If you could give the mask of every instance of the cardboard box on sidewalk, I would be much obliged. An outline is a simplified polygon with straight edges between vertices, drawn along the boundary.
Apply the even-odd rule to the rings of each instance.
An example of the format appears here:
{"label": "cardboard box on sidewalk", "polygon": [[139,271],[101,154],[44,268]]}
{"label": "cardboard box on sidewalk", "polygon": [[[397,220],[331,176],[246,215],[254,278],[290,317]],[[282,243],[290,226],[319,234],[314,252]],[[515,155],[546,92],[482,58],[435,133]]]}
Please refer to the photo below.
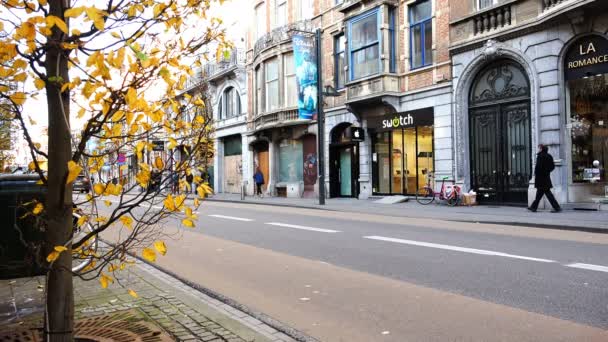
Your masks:
{"label": "cardboard box on sidewalk", "polygon": [[464,194],[463,195],[463,205],[468,206],[473,206],[477,205],[476,196],[476,194],[472,194],[466,193]]}

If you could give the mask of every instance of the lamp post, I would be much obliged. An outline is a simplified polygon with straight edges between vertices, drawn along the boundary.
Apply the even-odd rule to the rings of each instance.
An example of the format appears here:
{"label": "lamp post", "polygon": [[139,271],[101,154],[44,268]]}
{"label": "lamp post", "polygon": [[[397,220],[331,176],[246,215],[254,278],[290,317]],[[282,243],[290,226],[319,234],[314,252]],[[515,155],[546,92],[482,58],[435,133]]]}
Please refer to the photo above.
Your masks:
{"label": "lamp post", "polygon": [[340,94],[334,90],[330,85],[326,86],[323,90],[322,71],[322,66],[323,62],[322,57],[322,34],[321,29],[317,29],[315,33],[317,68],[317,93],[318,99],[317,104],[318,144],[319,152],[318,150],[319,184],[319,205],[325,205],[325,171],[324,126],[325,121],[324,108],[324,96],[331,97],[339,96]]}

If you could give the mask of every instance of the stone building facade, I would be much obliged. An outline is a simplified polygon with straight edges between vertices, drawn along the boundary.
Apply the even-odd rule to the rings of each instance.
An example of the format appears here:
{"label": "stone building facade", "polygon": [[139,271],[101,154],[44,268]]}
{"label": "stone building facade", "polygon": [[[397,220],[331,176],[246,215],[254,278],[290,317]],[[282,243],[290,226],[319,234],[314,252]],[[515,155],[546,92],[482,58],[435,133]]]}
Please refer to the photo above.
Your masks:
{"label": "stone building facade", "polygon": [[[247,68],[249,95],[248,143],[252,161],[251,170],[260,167],[268,180],[268,193],[297,197],[318,194],[318,181],[311,187],[312,178],[306,179],[307,168],[315,167],[317,120],[302,121],[297,118],[297,109],[290,100],[289,71],[293,35],[321,30],[321,84],[335,96],[325,98],[324,148],[327,161],[325,170],[326,192],[330,197],[350,197],[367,198],[372,195],[415,194],[417,189],[425,184],[428,176],[453,178],[452,117],[451,62],[449,52],[449,0],[400,1],[396,0],[263,0],[253,2],[254,21],[248,35]],[[382,121],[402,117],[412,119],[396,127],[382,127]],[[292,182],[289,178],[287,164],[303,169],[301,178],[299,170]],[[295,161],[288,158],[301,154],[303,161]],[[268,94],[278,94],[276,104]],[[278,83],[278,91],[273,89],[275,78]]]}
{"label": "stone building facade", "polygon": [[607,82],[608,54],[608,4],[604,1],[574,0],[528,0],[490,1],[452,0],[451,4],[450,33],[450,48],[453,64],[455,179],[467,188],[477,189],[483,202],[522,203],[530,202],[535,194],[533,172],[537,144],[546,144],[555,159],[556,170],[552,174],[554,192],[560,203],[577,207],[587,207],[607,195],[606,182],[608,122]]}

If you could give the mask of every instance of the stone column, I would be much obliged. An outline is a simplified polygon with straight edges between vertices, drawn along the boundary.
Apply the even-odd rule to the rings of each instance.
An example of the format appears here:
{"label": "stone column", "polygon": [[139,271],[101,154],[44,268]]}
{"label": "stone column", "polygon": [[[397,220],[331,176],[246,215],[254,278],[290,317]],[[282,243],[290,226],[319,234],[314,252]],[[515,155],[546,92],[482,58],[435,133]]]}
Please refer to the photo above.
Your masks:
{"label": "stone column", "polygon": [[365,140],[359,143],[359,186],[360,188],[359,199],[365,199],[369,198],[372,194],[372,138],[370,132],[367,128],[367,120],[363,119],[361,126],[365,131]]}
{"label": "stone column", "polygon": [[223,140],[217,137],[214,141],[214,145],[216,146],[216,150],[214,156],[214,182],[213,186],[215,193],[219,193],[223,192],[223,159],[224,151]]}
{"label": "stone column", "polygon": [[242,146],[241,147],[242,152],[241,153],[241,188],[244,188],[245,194],[246,196],[248,186],[251,182],[252,174],[250,178],[250,172],[251,166],[250,168],[251,161],[248,146],[247,134],[243,133],[241,135]]}
{"label": "stone column", "polygon": [[274,196],[276,195],[275,187],[278,180],[278,166],[279,162],[278,157],[278,147],[273,139],[269,143],[269,177],[267,191],[269,195]]}

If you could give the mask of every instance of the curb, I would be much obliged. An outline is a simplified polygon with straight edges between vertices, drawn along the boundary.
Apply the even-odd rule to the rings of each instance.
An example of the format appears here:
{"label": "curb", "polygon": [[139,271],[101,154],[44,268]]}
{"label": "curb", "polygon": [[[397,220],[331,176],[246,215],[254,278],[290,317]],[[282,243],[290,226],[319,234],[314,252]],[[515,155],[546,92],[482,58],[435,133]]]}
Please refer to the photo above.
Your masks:
{"label": "curb", "polygon": [[[575,231],[600,234],[608,234],[608,228],[589,227],[546,224],[540,223],[518,222],[502,221],[480,220],[472,220],[452,219],[411,216],[409,218],[414,218],[438,220],[448,222],[471,223],[502,225],[507,225],[543,229],[550,229],[568,231]],[[204,201],[244,204],[261,205],[283,207],[322,210],[336,212],[347,212],[344,210],[334,209],[319,207],[293,204],[267,203],[254,202],[245,200],[228,200],[208,198]],[[407,216],[384,215],[389,217],[404,218],[409,217]]]}
{"label": "curb", "polygon": [[342,211],[340,210],[333,209],[317,206],[310,206],[294,204],[268,203],[259,202],[255,201],[239,200],[229,200],[219,199],[207,198],[203,201],[218,202],[232,203],[241,204],[264,205],[270,206],[285,207],[292,208],[311,209],[329,211]]}
{"label": "curb", "polygon": [[[232,299],[206,287],[188,280],[165,268],[157,264],[152,263],[137,255],[130,252],[126,252],[132,257],[164,273],[169,275],[196,290],[210,297],[236,309],[256,319],[282,333],[299,342],[320,342],[320,341],[263,313],[252,309]],[[108,245],[115,246],[114,244],[102,239],[99,239]]]}

